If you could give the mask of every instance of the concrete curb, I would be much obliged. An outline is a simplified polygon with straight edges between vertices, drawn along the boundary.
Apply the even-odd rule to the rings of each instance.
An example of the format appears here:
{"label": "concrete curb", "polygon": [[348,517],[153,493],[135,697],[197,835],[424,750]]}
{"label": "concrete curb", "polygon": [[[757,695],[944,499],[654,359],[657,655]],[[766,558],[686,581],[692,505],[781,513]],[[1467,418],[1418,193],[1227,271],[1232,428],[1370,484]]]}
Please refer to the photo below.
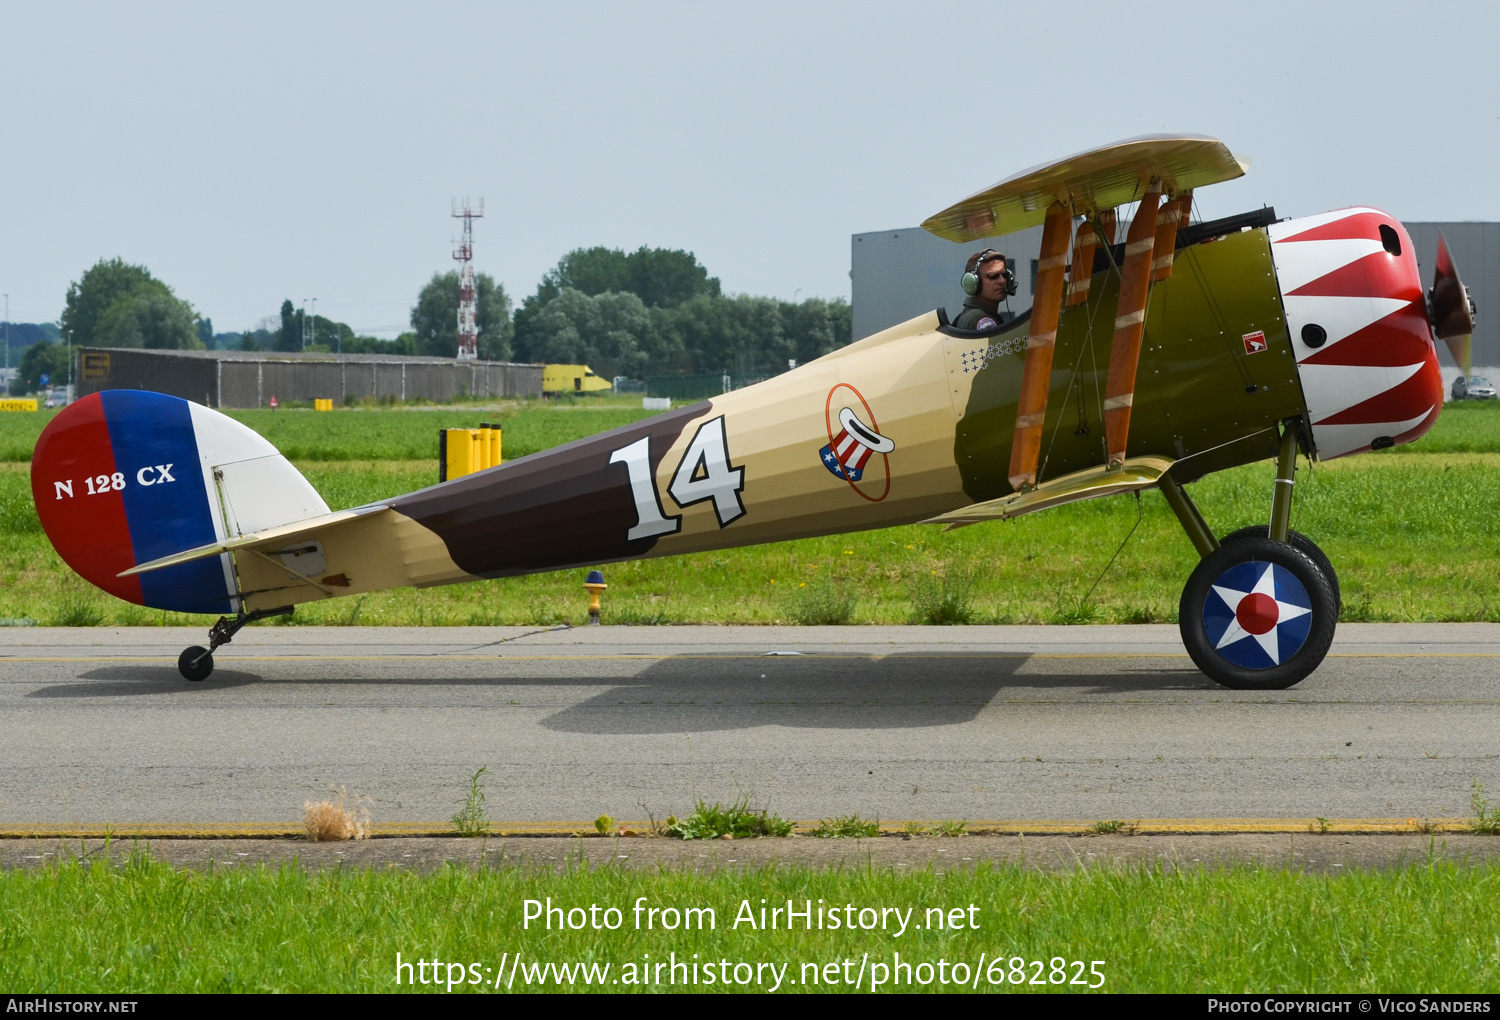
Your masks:
{"label": "concrete curb", "polygon": [[[1471,819],[1364,819],[1159,819],[1121,820],[1117,834],[1158,835],[1271,834],[1302,833],[1356,835],[1471,833]],[[267,839],[306,838],[303,826],[268,822],[213,825],[0,825],[0,839]],[[1098,822],[1030,820],[1010,821],[968,821],[964,835],[1084,835],[1101,833]],[[601,838],[591,821],[560,821],[532,823],[493,823],[489,834],[498,837],[543,837],[572,836]],[[370,838],[456,837],[452,824],[440,822],[412,822],[372,825]],[[880,824],[881,836],[900,837],[909,823],[931,828],[939,822],[929,821],[888,821]],[[615,837],[622,828],[630,837],[649,838],[649,822],[616,820]],[[796,821],[794,836],[806,836],[819,823],[815,821]]]}

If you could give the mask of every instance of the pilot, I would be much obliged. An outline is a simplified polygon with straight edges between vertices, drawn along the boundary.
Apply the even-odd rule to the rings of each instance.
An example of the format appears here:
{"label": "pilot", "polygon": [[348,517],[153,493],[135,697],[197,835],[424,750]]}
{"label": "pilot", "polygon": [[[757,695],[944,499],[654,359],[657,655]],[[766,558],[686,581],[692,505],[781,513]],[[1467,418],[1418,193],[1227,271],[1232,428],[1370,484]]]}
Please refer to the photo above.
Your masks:
{"label": "pilot", "polygon": [[1004,253],[988,248],[969,257],[961,283],[962,288],[968,296],[964,302],[963,310],[952,323],[957,328],[981,331],[996,330],[1006,318],[999,310],[999,305],[1008,296],[1016,293],[1017,286]]}

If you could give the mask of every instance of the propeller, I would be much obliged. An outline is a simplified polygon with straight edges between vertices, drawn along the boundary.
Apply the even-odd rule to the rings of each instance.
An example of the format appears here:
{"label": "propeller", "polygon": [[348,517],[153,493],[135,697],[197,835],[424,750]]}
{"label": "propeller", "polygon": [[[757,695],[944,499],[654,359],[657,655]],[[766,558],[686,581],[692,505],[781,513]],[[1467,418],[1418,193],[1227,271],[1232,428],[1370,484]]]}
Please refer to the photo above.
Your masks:
{"label": "propeller", "polygon": [[1455,359],[1462,367],[1465,376],[1471,374],[1471,337],[1474,327],[1476,309],[1460,277],[1443,237],[1439,234],[1434,286],[1427,293],[1428,316],[1436,336],[1446,342]]}

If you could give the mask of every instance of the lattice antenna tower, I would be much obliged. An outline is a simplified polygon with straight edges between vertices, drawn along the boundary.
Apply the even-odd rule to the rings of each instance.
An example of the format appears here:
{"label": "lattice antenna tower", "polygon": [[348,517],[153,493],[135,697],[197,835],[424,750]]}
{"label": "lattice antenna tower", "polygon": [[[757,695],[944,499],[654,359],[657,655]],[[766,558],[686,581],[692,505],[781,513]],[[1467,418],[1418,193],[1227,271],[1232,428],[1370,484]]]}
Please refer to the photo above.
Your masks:
{"label": "lattice antenna tower", "polygon": [[477,359],[477,308],[475,275],[472,263],[473,253],[472,221],[484,216],[484,201],[482,197],[474,207],[466,197],[461,204],[456,199],[452,205],[452,216],[463,221],[461,240],[452,257],[460,263],[457,321],[457,360],[464,361]]}

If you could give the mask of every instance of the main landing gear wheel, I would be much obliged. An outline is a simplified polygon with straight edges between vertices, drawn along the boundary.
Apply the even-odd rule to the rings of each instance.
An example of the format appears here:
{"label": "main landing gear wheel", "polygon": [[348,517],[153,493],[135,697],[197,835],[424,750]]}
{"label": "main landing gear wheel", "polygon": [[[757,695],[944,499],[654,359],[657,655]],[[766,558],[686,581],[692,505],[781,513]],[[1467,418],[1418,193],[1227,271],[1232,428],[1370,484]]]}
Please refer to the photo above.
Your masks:
{"label": "main landing gear wheel", "polygon": [[1311,556],[1294,546],[1251,535],[1221,545],[1219,549],[1202,559],[1189,578],[1180,601],[1179,625],[1184,645],[1196,665],[1212,680],[1231,689],[1266,690],[1286,689],[1301,681],[1321,663],[1330,648],[1337,620],[1338,602],[1332,582]]}
{"label": "main landing gear wheel", "polygon": [[193,646],[184,650],[179,657],[178,664],[179,671],[186,680],[197,682],[205,680],[211,673],[214,667],[212,656],[209,650],[199,646]]}
{"label": "main landing gear wheel", "polygon": [[[1288,543],[1309,557],[1330,581],[1337,609],[1341,612],[1341,587],[1332,563],[1322,549],[1306,536],[1299,532],[1293,530],[1288,532]],[[1220,539],[1220,545],[1227,544],[1249,537],[1267,538],[1269,533],[1269,525],[1257,525],[1240,529]]]}

